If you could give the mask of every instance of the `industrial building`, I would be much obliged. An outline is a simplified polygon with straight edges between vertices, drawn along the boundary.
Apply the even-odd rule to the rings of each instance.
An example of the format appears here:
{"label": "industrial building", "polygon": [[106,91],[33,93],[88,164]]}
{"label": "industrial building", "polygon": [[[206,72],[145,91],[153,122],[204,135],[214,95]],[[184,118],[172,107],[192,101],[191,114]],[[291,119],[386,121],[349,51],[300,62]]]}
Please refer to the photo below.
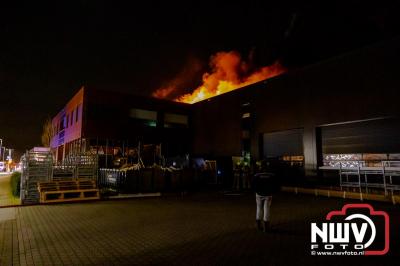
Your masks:
{"label": "industrial building", "polygon": [[317,175],[318,166],[329,164],[329,159],[343,155],[360,159],[400,159],[400,125],[399,121],[400,75],[397,65],[400,60],[400,43],[398,39],[378,44],[313,65],[286,73],[277,77],[219,96],[194,104],[193,113],[193,152],[197,154],[220,156],[244,155],[249,152],[252,159],[279,157],[285,160],[303,160],[306,175]]}
{"label": "industrial building", "polygon": [[251,160],[274,159],[302,168],[306,176],[316,176],[320,166],[334,165],[336,160],[343,158],[368,161],[372,164],[384,160],[400,160],[400,122],[399,118],[400,76],[398,65],[400,61],[400,43],[399,38],[366,47],[323,62],[288,72],[279,76],[206,100],[191,105],[160,100],[85,89],[80,90],[53,120],[55,132],[51,145],[59,160],[76,148],[88,151],[104,152],[105,147],[127,147],[137,142],[162,144],[164,156],[171,156],[187,154],[221,160],[235,156],[241,156]]}
{"label": "industrial building", "polygon": [[190,114],[191,110],[188,105],[162,100],[141,97],[113,92],[109,92],[82,87],[77,93],[52,120],[53,130],[53,136],[51,140],[51,148],[57,161],[63,161],[68,155],[87,152],[107,156],[119,155],[126,156],[136,152],[139,145],[152,144],[158,145],[158,150],[162,149],[163,156],[174,156],[189,153],[190,129]]}

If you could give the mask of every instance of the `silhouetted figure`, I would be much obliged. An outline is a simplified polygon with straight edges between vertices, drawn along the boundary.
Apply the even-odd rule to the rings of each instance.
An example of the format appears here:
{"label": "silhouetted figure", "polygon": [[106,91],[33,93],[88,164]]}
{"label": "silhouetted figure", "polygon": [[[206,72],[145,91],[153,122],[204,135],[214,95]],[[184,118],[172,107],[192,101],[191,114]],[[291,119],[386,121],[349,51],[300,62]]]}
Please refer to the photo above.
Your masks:
{"label": "silhouetted figure", "polygon": [[[274,174],[270,173],[262,172],[264,173],[258,173],[254,175],[253,180],[253,189],[256,194],[256,224],[258,229],[265,231],[269,230],[270,226],[270,209],[272,202],[272,195],[280,190],[280,186],[276,177]],[[263,222],[263,227],[261,223],[261,222]]]}
{"label": "silhouetted figure", "polygon": [[251,170],[250,166],[246,163],[245,163],[242,168],[242,189],[245,190],[250,189],[251,175]]}
{"label": "silhouetted figure", "polygon": [[233,190],[239,191],[240,189],[240,182],[242,174],[242,166],[240,162],[237,162],[234,167],[233,171],[234,175],[233,186]]}

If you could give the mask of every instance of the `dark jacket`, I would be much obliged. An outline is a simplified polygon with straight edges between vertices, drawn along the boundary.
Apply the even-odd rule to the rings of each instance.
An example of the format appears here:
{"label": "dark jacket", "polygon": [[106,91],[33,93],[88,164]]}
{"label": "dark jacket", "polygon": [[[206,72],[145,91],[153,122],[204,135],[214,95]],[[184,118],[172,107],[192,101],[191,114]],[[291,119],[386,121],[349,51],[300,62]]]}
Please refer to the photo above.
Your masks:
{"label": "dark jacket", "polygon": [[254,192],[261,196],[270,196],[280,191],[280,186],[279,181],[276,176],[272,173],[259,173],[254,175],[252,185]]}

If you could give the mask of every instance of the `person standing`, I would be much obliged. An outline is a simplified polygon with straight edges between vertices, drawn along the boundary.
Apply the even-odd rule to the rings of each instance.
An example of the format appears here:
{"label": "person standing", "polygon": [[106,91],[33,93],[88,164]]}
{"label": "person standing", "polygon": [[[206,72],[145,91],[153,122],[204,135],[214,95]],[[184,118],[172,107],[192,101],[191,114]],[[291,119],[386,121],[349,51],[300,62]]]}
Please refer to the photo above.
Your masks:
{"label": "person standing", "polygon": [[254,175],[253,180],[253,188],[256,194],[256,223],[257,229],[261,230],[265,232],[270,229],[270,219],[271,215],[270,212],[272,201],[272,195],[279,191],[279,185],[274,174],[270,173],[262,172],[264,173],[258,173]]}
{"label": "person standing", "polygon": [[245,161],[242,167],[242,188],[243,190],[247,190],[251,188],[250,186],[251,176],[251,170],[249,164],[246,162]]}

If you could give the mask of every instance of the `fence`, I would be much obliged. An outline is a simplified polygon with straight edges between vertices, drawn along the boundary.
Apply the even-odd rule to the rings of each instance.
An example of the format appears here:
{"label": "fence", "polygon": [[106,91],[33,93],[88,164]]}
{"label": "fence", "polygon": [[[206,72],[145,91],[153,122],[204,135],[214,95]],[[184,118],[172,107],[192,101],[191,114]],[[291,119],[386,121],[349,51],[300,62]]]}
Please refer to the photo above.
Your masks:
{"label": "fence", "polygon": [[335,170],[339,172],[339,183],[341,188],[348,187],[358,188],[361,192],[363,188],[367,193],[372,189],[380,189],[384,191],[385,195],[387,195],[389,190],[392,194],[396,191],[400,191],[400,161],[382,161],[377,165],[370,166],[364,161],[340,161],[334,166],[328,166],[320,167],[321,170]]}
{"label": "fence", "polygon": [[[128,193],[163,192],[181,192],[189,190],[203,184],[209,175],[209,171],[196,171],[192,169],[179,169],[172,167],[168,168],[156,167],[147,168],[141,167],[132,167],[124,169],[115,169],[97,168],[98,159],[96,155],[90,155],[84,154],[67,156],[64,161],[54,166],[51,151],[44,151],[40,152],[28,151],[22,158],[23,166],[21,182],[21,200],[23,204],[35,203],[39,203],[38,182],[59,181],[85,180],[89,179],[97,181],[97,185],[101,192]],[[214,174],[216,168],[211,167]]]}
{"label": "fence", "polygon": [[184,191],[190,189],[193,184],[193,171],[189,169],[178,169],[155,167],[150,168],[142,168],[134,170],[129,170],[109,169],[103,168],[99,169],[98,185],[101,190],[108,190],[117,193],[135,193],[154,192],[177,191]]}

